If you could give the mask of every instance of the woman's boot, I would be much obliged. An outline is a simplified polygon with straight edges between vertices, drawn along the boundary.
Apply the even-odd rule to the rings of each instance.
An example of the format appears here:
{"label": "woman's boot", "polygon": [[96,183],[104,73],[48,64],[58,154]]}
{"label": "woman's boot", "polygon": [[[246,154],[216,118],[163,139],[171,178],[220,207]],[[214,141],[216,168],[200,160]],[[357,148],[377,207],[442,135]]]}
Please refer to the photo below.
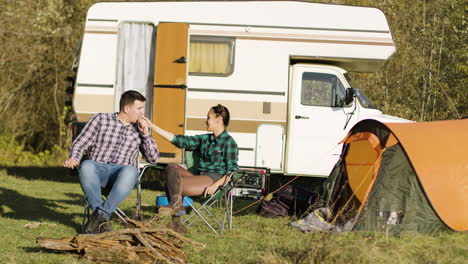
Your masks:
{"label": "woman's boot", "polygon": [[178,172],[176,165],[169,164],[166,168],[162,176],[167,180],[166,187],[167,195],[170,200],[169,206],[159,206],[159,214],[162,216],[180,216],[185,214],[185,209],[183,205],[182,197],[181,192],[182,194],[182,178]]}

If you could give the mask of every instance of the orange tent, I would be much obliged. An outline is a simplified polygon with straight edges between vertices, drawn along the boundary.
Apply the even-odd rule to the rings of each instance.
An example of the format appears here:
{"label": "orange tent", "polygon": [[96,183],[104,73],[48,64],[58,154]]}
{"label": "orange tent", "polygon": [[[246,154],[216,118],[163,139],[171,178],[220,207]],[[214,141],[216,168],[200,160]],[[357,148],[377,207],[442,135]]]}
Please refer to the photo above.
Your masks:
{"label": "orange tent", "polygon": [[335,213],[335,220],[356,218],[355,230],[387,230],[431,232],[449,229],[456,231],[468,231],[468,119],[458,120],[412,123],[391,123],[383,124],[374,120],[364,120],[355,125],[343,142],[343,150],[341,156],[325,185],[325,195],[328,207]]}

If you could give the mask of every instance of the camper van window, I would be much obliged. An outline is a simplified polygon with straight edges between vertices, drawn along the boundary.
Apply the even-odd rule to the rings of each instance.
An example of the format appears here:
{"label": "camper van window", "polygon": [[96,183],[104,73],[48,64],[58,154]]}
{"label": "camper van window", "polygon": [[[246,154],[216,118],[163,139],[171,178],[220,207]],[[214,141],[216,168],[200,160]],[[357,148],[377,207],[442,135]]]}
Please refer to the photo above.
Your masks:
{"label": "camper van window", "polygon": [[228,76],[232,74],[233,70],[233,53],[235,42],[234,38],[224,38],[200,36],[191,36],[189,52],[189,74],[192,75],[219,76]]}
{"label": "camper van window", "polygon": [[344,98],[344,88],[340,80],[335,75],[322,73],[304,72],[302,78],[301,101],[301,105],[318,106],[324,106],[333,107],[337,106],[342,98]]}
{"label": "camper van window", "polygon": [[345,89],[340,79],[336,77],[335,99],[334,106],[344,106],[345,102]]}

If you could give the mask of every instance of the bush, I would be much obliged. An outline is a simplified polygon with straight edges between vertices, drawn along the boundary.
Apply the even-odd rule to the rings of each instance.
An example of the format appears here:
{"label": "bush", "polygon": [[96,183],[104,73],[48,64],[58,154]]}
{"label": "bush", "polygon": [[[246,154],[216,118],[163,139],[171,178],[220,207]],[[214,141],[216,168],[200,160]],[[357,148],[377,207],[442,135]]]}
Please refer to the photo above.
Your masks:
{"label": "bush", "polygon": [[19,143],[11,137],[5,136],[0,136],[0,166],[40,166],[38,167],[47,166],[60,166],[63,162],[68,156],[68,150],[55,145],[50,150],[46,150],[38,152],[34,152],[26,149],[25,146]]}

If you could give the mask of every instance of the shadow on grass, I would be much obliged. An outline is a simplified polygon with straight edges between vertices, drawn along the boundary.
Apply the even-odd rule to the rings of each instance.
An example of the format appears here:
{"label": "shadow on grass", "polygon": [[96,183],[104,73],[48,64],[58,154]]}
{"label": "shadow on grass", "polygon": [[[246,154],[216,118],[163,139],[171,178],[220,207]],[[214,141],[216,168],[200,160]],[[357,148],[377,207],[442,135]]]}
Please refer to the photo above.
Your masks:
{"label": "shadow on grass", "polygon": [[16,166],[0,166],[0,170],[5,170],[7,174],[18,177],[30,180],[47,180],[59,182],[70,183],[78,183],[79,181],[78,175],[76,169],[72,170],[67,168],[61,167],[46,167],[30,166],[26,167]]}
{"label": "shadow on grass", "polygon": [[261,202],[261,201],[255,199],[239,197],[234,198],[233,209],[233,215],[235,216],[239,216],[252,215],[256,214],[258,208]]}
{"label": "shadow on grass", "polygon": [[[71,193],[73,192],[64,193],[65,197],[57,200],[49,199],[43,199],[29,196],[11,189],[0,187],[0,216],[13,219],[33,221],[57,221],[76,230],[77,232],[81,232],[81,223],[72,220],[76,217],[82,219],[83,215],[82,211],[85,205],[84,193]],[[26,167],[16,166],[0,166],[0,170],[4,170],[8,175],[19,178],[32,181],[37,180],[42,180],[63,183],[76,183],[79,187],[79,177],[76,169],[72,170],[64,167],[46,167],[30,166]],[[148,170],[144,177],[142,185],[143,189],[160,190],[164,188],[163,184],[159,180],[159,173],[153,170]],[[80,213],[63,213],[57,212],[57,209],[68,207],[68,205],[81,207]],[[123,210],[129,217],[135,217],[135,208]],[[154,206],[143,210],[154,211]],[[112,218],[118,221],[116,216]]]}
{"label": "shadow on grass", "polygon": [[85,205],[85,197],[83,193],[64,193],[64,195],[72,199],[68,200],[58,200],[55,202],[65,203],[70,205],[83,206]]}
{"label": "shadow on grass", "polygon": [[[54,253],[57,252],[58,254],[59,252],[60,251],[56,251],[54,252],[55,251],[50,250],[50,251],[41,247],[21,247],[22,250],[27,253],[35,253],[50,252]],[[61,251],[60,253],[62,253]]]}
{"label": "shadow on grass", "polygon": [[[0,166],[0,170],[5,170],[7,174],[17,177],[23,178],[29,180],[46,180],[58,182],[69,183],[79,183],[79,178],[77,169],[70,169],[63,167],[50,167],[28,166]],[[151,168],[145,172],[145,174],[142,179],[142,188],[147,189],[163,191],[164,189],[164,185],[160,179],[159,175],[159,171]]]}
{"label": "shadow on grass", "polygon": [[78,198],[75,194],[71,194],[72,200],[54,200],[37,198],[24,195],[16,191],[0,187],[0,216],[8,218],[22,220],[38,221],[42,220],[59,221],[63,224],[71,227],[77,230],[80,226],[79,224],[73,221],[73,218],[81,214],[75,213],[61,213],[56,211],[56,209],[61,209],[66,208],[59,203],[64,203],[75,204],[82,203],[82,197]]}

